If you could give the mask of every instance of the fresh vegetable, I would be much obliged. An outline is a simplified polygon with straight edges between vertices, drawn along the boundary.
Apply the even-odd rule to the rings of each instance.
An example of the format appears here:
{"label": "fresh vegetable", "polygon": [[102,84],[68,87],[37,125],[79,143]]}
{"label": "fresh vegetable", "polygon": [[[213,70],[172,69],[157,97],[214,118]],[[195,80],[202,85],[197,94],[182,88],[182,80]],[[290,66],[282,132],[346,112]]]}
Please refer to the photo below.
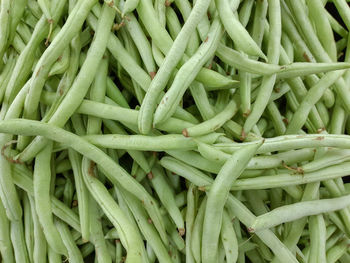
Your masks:
{"label": "fresh vegetable", "polygon": [[118,0],[114,1],[80,0],[1,0],[0,5],[0,244],[1,263],[68,262],[187,263],[333,262],[348,263],[350,259],[350,118],[350,7],[345,0],[259,0]]}

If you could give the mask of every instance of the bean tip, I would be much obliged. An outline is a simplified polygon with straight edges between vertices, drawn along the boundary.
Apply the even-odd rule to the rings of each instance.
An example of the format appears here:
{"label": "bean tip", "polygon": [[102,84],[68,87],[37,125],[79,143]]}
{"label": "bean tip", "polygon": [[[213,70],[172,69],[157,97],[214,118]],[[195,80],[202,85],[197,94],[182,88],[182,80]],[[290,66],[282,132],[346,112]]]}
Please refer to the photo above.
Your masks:
{"label": "bean tip", "polygon": [[199,185],[198,190],[204,192],[206,191],[206,187],[204,186],[200,186]]}
{"label": "bean tip", "polygon": [[248,227],[247,230],[249,233],[254,233],[255,231],[255,229],[251,227]]}
{"label": "bean tip", "polygon": [[185,129],[183,129],[182,133],[184,137],[189,137],[188,131],[185,127]]}
{"label": "bean tip", "polygon": [[178,231],[180,235],[180,236],[184,236],[185,234],[185,229],[183,228],[179,228]]}
{"label": "bean tip", "polygon": [[147,175],[148,179],[151,180],[155,177],[154,176],[152,172],[149,172]]}

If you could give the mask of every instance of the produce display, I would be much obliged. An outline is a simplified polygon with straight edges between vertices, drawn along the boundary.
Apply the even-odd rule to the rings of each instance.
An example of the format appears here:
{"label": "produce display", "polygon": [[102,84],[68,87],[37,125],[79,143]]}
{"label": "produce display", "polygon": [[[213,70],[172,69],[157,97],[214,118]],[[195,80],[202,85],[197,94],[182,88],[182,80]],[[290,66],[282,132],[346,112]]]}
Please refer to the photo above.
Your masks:
{"label": "produce display", "polygon": [[224,263],[350,263],[350,162],[350,5],[344,0],[8,0],[0,1],[0,263],[77,263],[84,262],[107,263]]}

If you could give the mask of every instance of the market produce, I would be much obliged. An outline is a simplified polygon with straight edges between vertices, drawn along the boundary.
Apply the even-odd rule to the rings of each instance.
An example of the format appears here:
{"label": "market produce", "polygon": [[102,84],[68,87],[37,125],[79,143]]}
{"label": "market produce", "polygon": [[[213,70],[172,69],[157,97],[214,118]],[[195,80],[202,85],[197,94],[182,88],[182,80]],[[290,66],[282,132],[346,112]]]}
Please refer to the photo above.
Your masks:
{"label": "market produce", "polygon": [[350,255],[350,142],[350,7],[346,0],[115,0],[98,1],[94,0],[0,0],[0,245],[1,263],[59,262],[196,263],[265,263],[350,263]]}

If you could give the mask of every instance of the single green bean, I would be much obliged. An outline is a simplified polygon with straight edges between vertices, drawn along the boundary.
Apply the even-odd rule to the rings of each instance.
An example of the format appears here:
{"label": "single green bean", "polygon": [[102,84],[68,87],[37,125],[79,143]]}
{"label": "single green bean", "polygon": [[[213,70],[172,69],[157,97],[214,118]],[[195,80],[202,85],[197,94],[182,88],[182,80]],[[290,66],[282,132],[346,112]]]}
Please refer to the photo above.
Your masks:
{"label": "single green bean", "polygon": [[[215,262],[217,254],[219,237],[221,225],[223,209],[229,193],[232,183],[238,178],[245,168],[246,165],[250,160],[261,145],[261,140],[257,143],[254,143],[251,147],[237,151],[227,160],[217,176],[208,194],[208,198],[205,212],[203,225],[202,250],[202,262]],[[214,226],[213,222],[220,222]],[[234,168],[234,174],[231,173]]]}
{"label": "single green bean", "polygon": [[250,226],[249,231],[254,232],[281,224],[282,223],[292,221],[300,218],[305,216],[316,215],[322,213],[330,212],[342,209],[350,205],[350,199],[348,195],[337,198],[317,200],[315,201],[306,201],[280,207],[275,209],[270,212],[263,215],[257,217],[253,224]]}
{"label": "single green bean", "polygon": [[[161,151],[181,149],[184,150],[191,150],[196,148],[196,141],[192,138],[187,138],[181,135],[171,134],[156,136],[134,135],[126,135],[114,134],[110,135],[106,134],[104,135],[90,135],[84,136],[84,139],[95,145],[96,145],[108,148],[117,149],[135,150],[144,151]],[[211,143],[215,142],[221,134],[213,133],[199,137],[196,138],[196,139],[204,142]]]}
{"label": "single green bean", "polygon": [[55,252],[63,255],[67,255],[67,252],[59,233],[53,222],[52,208],[50,201],[50,182],[51,178],[47,176],[51,173],[51,169],[50,164],[52,149],[52,142],[49,142],[47,146],[38,154],[35,160],[35,164],[33,177],[34,193],[35,207],[38,218],[40,223],[42,227],[47,241],[50,246]]}
{"label": "single green bean", "polygon": [[238,108],[234,100],[231,100],[223,110],[214,117],[206,121],[194,126],[184,129],[182,132],[185,137],[195,137],[199,136],[213,132],[217,129],[218,129],[234,116],[235,113],[237,112]]}

